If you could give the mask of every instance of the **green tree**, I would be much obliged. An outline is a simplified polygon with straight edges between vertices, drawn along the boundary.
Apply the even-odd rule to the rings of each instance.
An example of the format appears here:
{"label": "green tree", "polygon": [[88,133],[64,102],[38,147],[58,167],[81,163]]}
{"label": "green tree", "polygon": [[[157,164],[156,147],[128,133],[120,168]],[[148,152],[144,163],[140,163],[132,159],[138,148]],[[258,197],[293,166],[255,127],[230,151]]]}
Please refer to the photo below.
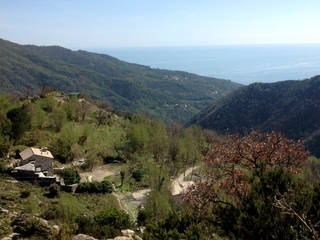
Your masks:
{"label": "green tree", "polygon": [[29,113],[31,117],[31,123],[32,129],[41,129],[43,128],[45,123],[47,119],[46,114],[43,109],[38,105],[40,104],[30,104],[29,107]]}
{"label": "green tree", "polygon": [[59,108],[55,108],[50,116],[53,125],[57,133],[58,132],[62,129],[66,121],[66,112]]}
{"label": "green tree", "polygon": [[148,148],[150,152],[153,156],[156,162],[160,163],[161,161],[161,165],[164,165],[164,161],[168,159],[168,152],[169,148],[168,141],[168,137],[166,129],[166,127],[163,122],[158,121],[154,121],[151,128],[149,128],[150,136],[150,138],[148,142]]}
{"label": "green tree", "polygon": [[78,98],[74,96],[71,96],[69,100],[63,104],[63,107],[67,115],[67,119],[70,120],[78,120],[77,117],[77,110],[80,106],[80,103],[78,102]]}
{"label": "green tree", "polygon": [[181,167],[178,156],[179,152],[179,140],[181,137],[183,133],[183,127],[179,124],[174,122],[169,126],[168,131],[168,137],[169,149],[168,153],[169,159],[169,163],[171,164],[170,173],[172,175],[176,175]]}
{"label": "green tree", "polygon": [[12,125],[12,138],[14,138],[16,140],[20,139],[26,130],[30,128],[31,118],[22,106],[21,108],[17,108],[10,110],[7,114],[8,119],[11,121]]}
{"label": "green tree", "polygon": [[6,136],[0,135],[0,158],[3,158],[7,156],[5,155],[7,155],[9,151],[11,146],[12,146],[12,143],[9,136]]}
{"label": "green tree", "polygon": [[57,101],[54,97],[50,96],[48,97],[47,97],[39,99],[37,103],[39,104],[42,109],[48,113],[51,113],[53,110],[57,105]]}
{"label": "green tree", "polygon": [[184,170],[186,170],[188,166],[193,165],[191,166],[195,166],[196,162],[201,161],[203,158],[203,154],[204,154],[203,150],[205,143],[205,139],[201,131],[198,127],[190,127],[185,130],[182,138],[179,139],[178,145],[179,147],[178,158],[180,162],[180,166],[183,166]]}
{"label": "green tree", "polygon": [[66,142],[59,138],[56,138],[56,139],[52,141],[50,145],[50,149],[52,153],[55,157],[57,159],[63,163],[67,163],[72,161],[73,157],[71,151],[71,146],[66,143]]}
{"label": "green tree", "polygon": [[132,153],[136,152],[145,153],[149,140],[149,136],[147,128],[147,125],[146,125],[142,123],[134,123],[136,124],[132,124],[128,132],[129,145]]}
{"label": "green tree", "polygon": [[145,207],[145,214],[147,218],[147,221],[152,221],[156,222],[161,221],[167,217],[170,210],[169,198],[170,194],[169,189],[170,184],[168,172],[169,172],[166,166],[160,164],[153,161],[149,161],[151,162],[145,163],[145,167],[148,171],[148,182],[150,185],[151,191],[148,198],[148,201]]}
{"label": "green tree", "polygon": [[80,177],[79,173],[75,170],[70,168],[65,168],[67,169],[64,169],[59,172],[59,176],[63,178],[66,185],[69,185],[73,184],[81,182],[80,181]]}

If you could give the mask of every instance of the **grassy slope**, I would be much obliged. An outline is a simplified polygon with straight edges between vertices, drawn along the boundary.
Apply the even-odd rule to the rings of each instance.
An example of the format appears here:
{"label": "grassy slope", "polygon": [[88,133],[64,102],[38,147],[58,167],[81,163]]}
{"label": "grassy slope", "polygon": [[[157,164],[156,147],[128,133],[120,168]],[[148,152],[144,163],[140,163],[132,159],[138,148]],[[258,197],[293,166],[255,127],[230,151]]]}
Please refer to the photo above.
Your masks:
{"label": "grassy slope", "polygon": [[[19,214],[22,212],[31,214],[36,216],[45,217],[46,211],[50,208],[58,208],[61,215],[50,221],[53,224],[62,224],[70,218],[82,215],[86,215],[90,216],[94,215],[100,211],[119,207],[117,201],[113,195],[109,194],[90,194],[92,195],[85,194],[72,194],[64,192],[61,192],[59,198],[47,198],[44,194],[48,192],[44,188],[25,182],[15,182],[12,178],[2,174],[0,174],[0,207],[9,210],[11,214],[15,212]],[[0,238],[8,235],[12,230],[10,226],[11,219],[7,213],[0,213]],[[26,198],[21,198],[21,193],[25,191],[30,192],[30,196]]]}

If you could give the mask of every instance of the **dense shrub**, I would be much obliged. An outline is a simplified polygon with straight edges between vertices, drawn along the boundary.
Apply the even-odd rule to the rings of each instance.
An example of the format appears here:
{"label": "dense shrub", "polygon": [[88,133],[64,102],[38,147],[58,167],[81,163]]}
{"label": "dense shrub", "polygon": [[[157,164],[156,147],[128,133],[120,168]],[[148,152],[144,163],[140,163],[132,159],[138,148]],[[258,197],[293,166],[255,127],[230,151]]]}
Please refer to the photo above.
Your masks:
{"label": "dense shrub", "polygon": [[180,212],[171,212],[169,216],[163,221],[155,223],[148,222],[146,226],[146,231],[144,232],[143,239],[150,240],[154,240],[158,239],[165,240],[177,240],[184,239],[201,240],[208,239],[204,231],[204,226],[199,223],[199,219],[196,219],[192,214],[182,211]]}
{"label": "dense shrub", "polygon": [[139,169],[135,169],[137,170],[133,170],[132,173],[132,177],[138,182],[140,182],[141,181],[143,177],[143,172]]}
{"label": "dense shrub", "polygon": [[59,172],[60,177],[62,177],[64,179],[64,183],[67,185],[75,184],[80,182],[80,177],[79,173],[75,170],[70,168],[66,168]]}
{"label": "dense shrub", "polygon": [[11,142],[9,136],[4,136],[0,134],[0,158],[6,157],[6,156],[8,153],[11,146]]}
{"label": "dense shrub", "polygon": [[7,118],[11,121],[12,125],[12,138],[17,140],[18,139],[23,135],[26,130],[30,128],[31,124],[31,118],[25,110],[24,108],[17,108],[10,110],[7,114]]}
{"label": "dense shrub", "polygon": [[68,223],[74,223],[76,217],[79,213],[68,205],[67,203],[60,201],[61,202],[56,201],[52,201],[50,205],[48,207],[44,207],[44,208],[41,213],[41,218],[43,218],[47,220],[54,220],[59,222]]}
{"label": "dense shrub", "polygon": [[51,198],[58,197],[59,197],[60,193],[60,190],[58,185],[57,184],[54,184],[50,185],[49,189],[49,193],[46,195]]}
{"label": "dense shrub", "polygon": [[84,183],[80,183],[77,188],[76,191],[78,193],[112,193],[112,184],[108,181],[105,180],[101,182]]}
{"label": "dense shrub", "polygon": [[55,158],[62,162],[62,163],[71,162],[73,158],[71,151],[71,146],[64,142],[62,139],[58,138],[57,137],[50,145],[50,149]]}
{"label": "dense shrub", "polygon": [[26,190],[24,192],[23,190],[20,194],[20,197],[23,198],[28,198],[30,195],[30,191]]}
{"label": "dense shrub", "polygon": [[83,233],[93,235],[98,238],[107,238],[114,237],[120,234],[120,230],[123,229],[131,228],[133,225],[128,214],[123,211],[116,209],[110,209],[112,210],[107,210],[99,212],[98,214],[93,217],[85,216],[80,216],[75,220],[78,225],[78,229],[79,233]]}
{"label": "dense shrub", "polygon": [[6,162],[4,160],[0,159],[0,173],[5,173],[7,171]]}

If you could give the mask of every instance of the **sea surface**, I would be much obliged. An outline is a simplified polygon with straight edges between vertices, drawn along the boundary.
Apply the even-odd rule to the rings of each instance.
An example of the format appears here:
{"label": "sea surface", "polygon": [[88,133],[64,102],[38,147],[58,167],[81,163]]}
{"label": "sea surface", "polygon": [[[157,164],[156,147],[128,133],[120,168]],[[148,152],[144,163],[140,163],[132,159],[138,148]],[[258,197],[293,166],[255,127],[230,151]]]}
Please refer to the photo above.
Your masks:
{"label": "sea surface", "polygon": [[295,80],[308,78],[316,75],[320,75],[320,44],[272,44],[268,45],[243,45],[221,46],[177,47],[148,47],[126,48],[98,49],[89,49],[93,51],[107,54],[128,62],[141,64],[156,68],[175,70],[181,70],[205,76],[227,79],[244,84],[249,84],[255,82],[272,82],[284,80]]}

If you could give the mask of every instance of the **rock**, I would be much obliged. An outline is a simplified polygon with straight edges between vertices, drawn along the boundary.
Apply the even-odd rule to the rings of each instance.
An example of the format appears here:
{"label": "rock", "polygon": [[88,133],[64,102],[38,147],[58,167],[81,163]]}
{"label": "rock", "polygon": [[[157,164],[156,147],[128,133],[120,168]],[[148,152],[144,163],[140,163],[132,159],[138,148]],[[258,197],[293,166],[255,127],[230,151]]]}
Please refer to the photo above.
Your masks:
{"label": "rock", "polygon": [[2,208],[0,208],[0,213],[2,213],[9,214],[9,210]]}
{"label": "rock", "polygon": [[37,217],[38,221],[39,219],[40,224],[45,225],[43,226],[48,226],[49,224],[47,220],[40,218]]}
{"label": "rock", "polygon": [[58,225],[53,225],[52,228],[54,231],[59,232],[60,228]]}
{"label": "rock", "polygon": [[143,227],[139,227],[138,230],[141,234],[143,234],[146,228],[142,226]]}
{"label": "rock", "polygon": [[115,238],[113,239],[115,240],[132,240],[134,239],[130,236],[119,236]]}
{"label": "rock", "polygon": [[144,240],[142,238],[137,235],[135,235],[134,234],[133,239],[138,240]]}
{"label": "rock", "polygon": [[128,229],[124,230],[121,230],[121,234],[124,236],[125,236],[129,237],[134,235],[136,233],[132,230]]}
{"label": "rock", "polygon": [[51,234],[51,229],[46,220],[39,218],[33,216],[28,214],[23,214],[15,218],[11,225],[13,226],[14,231],[22,235],[23,236],[28,236],[32,234],[34,234],[47,237]]}
{"label": "rock", "polygon": [[72,193],[76,193],[75,192],[78,186],[78,184],[73,184],[71,185],[65,185],[61,186],[61,190]]}
{"label": "rock", "polygon": [[97,239],[91,236],[83,234],[79,234],[75,236],[71,239],[74,240],[97,240]]}
{"label": "rock", "polygon": [[1,239],[2,240],[15,240],[20,239],[21,235],[20,237],[20,234],[16,233],[13,233],[8,236]]}

